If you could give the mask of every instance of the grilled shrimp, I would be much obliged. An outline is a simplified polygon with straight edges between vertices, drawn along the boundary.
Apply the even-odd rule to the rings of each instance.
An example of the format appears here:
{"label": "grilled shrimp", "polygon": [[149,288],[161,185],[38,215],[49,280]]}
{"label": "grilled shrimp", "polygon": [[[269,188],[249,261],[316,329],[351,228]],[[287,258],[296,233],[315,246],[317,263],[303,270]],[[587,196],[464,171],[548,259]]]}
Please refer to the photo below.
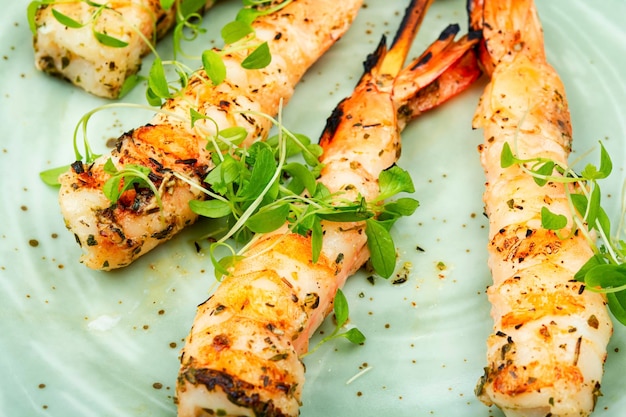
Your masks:
{"label": "grilled shrimp", "polygon": [[[208,134],[216,134],[216,127],[207,120],[198,120],[192,129],[190,108],[214,120],[221,130],[234,126],[244,127],[248,132],[247,141],[266,138],[271,123],[265,118],[243,114],[247,111],[276,115],[281,100],[288,100],[302,75],[348,28],[362,4],[362,0],[296,0],[278,12],[257,18],[253,24],[258,38],[268,42],[272,56],[271,65],[259,70],[243,70],[239,64],[245,57],[242,51],[225,56],[229,78],[216,87],[206,82],[206,74],[201,70],[194,75],[181,95],[166,102],[151,122],[122,135],[111,154],[101,157],[92,164],[75,163],[70,170],[59,177],[61,185],[59,200],[66,225],[84,251],[81,261],[92,269],[109,270],[126,266],[195,221],[198,216],[189,209],[189,200],[205,199],[205,193],[175,177],[174,171],[184,175],[199,185],[213,166],[210,153],[206,148]],[[116,204],[112,205],[103,192],[102,186],[110,176],[103,169],[109,157],[120,170],[129,163],[151,168],[150,178],[159,190],[161,205],[149,189],[131,189],[124,193]]]}
{"label": "grilled shrimp", "polygon": [[[35,19],[36,32],[34,38],[35,64],[38,69],[50,74],[63,78],[90,93],[105,98],[117,98],[126,79],[140,70],[142,57],[151,50],[145,41],[159,40],[176,22],[176,10],[174,6],[165,11],[161,6],[160,0],[122,0],[108,1],[98,17],[91,24],[92,17],[99,8],[92,3],[77,0],[43,5],[37,11]],[[107,46],[98,40],[93,32],[101,33],[126,43],[123,47]],[[53,10],[85,25],[79,28],[68,28],[55,17]],[[208,9],[214,4],[214,0],[207,0],[204,9]]]}
{"label": "grilled shrimp", "polygon": [[483,94],[473,120],[473,128],[483,128],[485,141],[478,149],[486,177],[484,201],[489,223],[488,260],[494,282],[487,291],[495,327],[487,342],[487,366],[476,390],[480,399],[488,405],[496,404],[509,416],[587,416],[592,412],[599,392],[608,341],[613,331],[603,295],[588,291],[573,276],[592,255],[592,249],[581,233],[565,239],[541,227],[541,209],[546,206],[550,211],[568,216],[569,224],[563,232],[566,236],[572,225],[564,184],[551,181],[541,188],[518,164],[503,169],[499,159],[506,142],[521,159],[545,157],[566,165],[572,138],[570,118],[564,87],[557,73],[546,61],[541,25],[532,0],[477,0],[470,3],[471,24],[476,30],[482,26],[484,41],[481,45],[481,60],[492,79]]}
{"label": "grilled shrimp", "polygon": [[[286,226],[276,232],[258,235],[212,296],[199,306],[196,317],[182,353],[177,388],[179,417],[220,415],[231,416],[298,416],[305,369],[298,356],[307,352],[310,337],[331,310],[336,291],[370,258],[363,222],[343,223],[325,222],[323,226],[324,234],[321,254],[317,262],[312,261],[311,237],[290,232]],[[431,0],[414,0],[409,7],[400,32],[388,52],[384,40],[367,61],[365,71],[352,96],[341,102],[330,117],[319,142],[324,150],[320,160],[326,165],[319,179],[332,192],[339,192],[343,198],[355,198],[359,195],[372,200],[378,193],[377,176],[396,162],[400,152],[400,131],[409,120],[465,89],[480,73],[471,47],[475,41],[466,38],[453,42],[459,26],[451,26],[423,55],[401,71],[406,54],[416,30]]]}

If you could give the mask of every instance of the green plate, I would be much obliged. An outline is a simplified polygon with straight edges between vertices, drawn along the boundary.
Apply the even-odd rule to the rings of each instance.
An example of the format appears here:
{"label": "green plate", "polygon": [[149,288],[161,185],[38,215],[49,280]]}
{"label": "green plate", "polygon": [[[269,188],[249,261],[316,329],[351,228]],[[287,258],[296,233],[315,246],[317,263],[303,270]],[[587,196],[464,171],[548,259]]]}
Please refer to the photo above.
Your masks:
{"label": "green plate", "polygon": [[[39,171],[73,162],[72,131],[84,112],[108,102],[91,96],[65,82],[45,76],[34,68],[31,36],[26,19],[27,0],[6,1],[0,16],[0,171],[2,195],[0,213],[0,415],[77,417],[102,416],[175,416],[173,400],[181,343],[190,328],[197,304],[204,300],[215,283],[209,258],[196,252],[193,242],[206,231],[202,222],[123,270],[109,273],[91,271],[78,262],[80,250],[65,227],[57,205],[57,191],[41,183]],[[487,222],[482,213],[483,174],[476,148],[481,141],[481,132],[471,130],[470,123],[484,80],[445,106],[422,116],[405,130],[401,165],[412,172],[421,206],[412,217],[402,220],[395,229],[400,265],[410,266],[406,283],[397,284],[360,273],[348,280],[345,291],[350,303],[351,322],[368,337],[364,346],[353,346],[344,340],[328,343],[306,359],[307,374],[301,417],[354,416],[500,416],[477,401],[472,391],[485,363],[485,339],[492,327],[485,290],[491,279],[486,263]],[[592,161],[598,161],[597,142],[602,140],[613,156],[614,173],[603,185],[609,214],[617,223],[621,204],[626,135],[625,30],[626,3],[620,0],[588,1],[538,0],[549,59],[565,81],[575,130],[574,158],[593,148]],[[351,91],[362,71],[362,61],[374,48],[383,33],[392,38],[405,6],[405,1],[368,0],[349,33],[308,72],[285,111],[284,124],[317,139],[333,106]],[[595,416],[622,417],[626,401],[623,396],[626,330],[618,326],[610,345],[602,391]],[[149,111],[119,109],[96,115],[90,134],[96,151],[106,151],[106,141],[151,119]],[[459,0],[435,1],[414,44],[416,55],[450,22],[466,27],[465,3]],[[204,22],[209,31],[189,48],[197,50],[216,44],[218,29],[233,16],[241,2],[233,0],[216,5]],[[142,87],[136,89],[125,101],[144,103]],[[171,56],[170,39],[159,45],[162,56]]]}

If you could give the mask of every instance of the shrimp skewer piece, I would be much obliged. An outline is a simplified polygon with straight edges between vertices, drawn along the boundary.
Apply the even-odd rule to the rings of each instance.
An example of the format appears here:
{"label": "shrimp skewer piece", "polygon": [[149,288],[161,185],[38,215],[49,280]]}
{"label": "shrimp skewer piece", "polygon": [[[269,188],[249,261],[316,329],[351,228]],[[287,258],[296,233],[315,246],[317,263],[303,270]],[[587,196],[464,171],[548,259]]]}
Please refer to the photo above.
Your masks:
{"label": "shrimp skewer piece", "polygon": [[[53,10],[71,18],[77,22],[89,22],[98,8],[83,1],[66,2],[42,5],[37,11],[35,17],[36,30],[33,41],[36,68],[49,74],[63,78],[90,93],[105,98],[117,98],[126,79],[139,71],[142,59],[151,49],[144,39],[151,41],[160,39],[176,23],[176,6],[164,11],[159,0],[117,0],[109,2],[95,21],[79,28],[68,28],[54,16]],[[127,43],[126,47],[117,47],[104,45],[94,36],[94,31],[102,33]],[[215,0],[207,0],[203,8],[204,12],[215,4]]]}
{"label": "shrimp skewer piece", "polygon": [[[304,382],[304,368],[298,357],[307,351],[310,337],[330,312],[336,292],[369,258],[364,222],[342,223],[323,222],[323,245],[318,261],[313,264],[311,238],[290,232],[286,226],[276,232],[257,235],[240,260],[210,298],[199,306],[193,325],[182,352],[177,388],[178,415],[182,417],[211,415],[219,411],[223,415],[297,416]],[[380,173],[394,164],[400,154],[400,129],[411,119],[465,89],[480,73],[471,48],[474,42],[466,37],[453,43],[458,27],[447,30],[431,48],[404,70],[400,71],[410,43],[401,35],[407,31],[414,33],[431,1],[411,2],[397,43],[387,52],[384,40],[366,62],[366,69],[352,96],[342,101],[329,119],[319,142],[324,150],[321,159],[325,166],[319,179],[331,192],[340,192],[343,198],[374,198],[378,193],[377,179]],[[401,90],[400,99],[395,96],[396,89]]]}
{"label": "shrimp skewer piece", "polygon": [[472,127],[484,129],[485,142],[479,147],[481,161],[486,175],[485,208],[489,221],[488,260],[494,282],[487,291],[495,327],[487,342],[487,366],[475,392],[488,405],[495,404],[509,416],[586,416],[592,412],[599,392],[608,341],[613,330],[603,295],[585,290],[573,276],[594,253],[582,232],[562,241],[554,232],[541,228],[541,208],[548,207],[551,212],[565,215],[571,220],[563,233],[567,236],[572,224],[564,183],[550,182],[541,188],[518,164],[503,169],[499,158],[506,142],[520,159],[546,157],[565,165],[571,148],[571,125],[564,87],[555,70],[547,63],[543,45],[542,28],[532,0],[484,0],[470,2],[471,23],[476,30],[482,28],[485,42],[480,46],[480,58],[491,77],[476,111]]}
{"label": "shrimp skewer piece", "polygon": [[[182,95],[167,101],[150,123],[122,135],[112,153],[96,160],[93,164],[75,163],[69,171],[61,175],[59,201],[66,225],[84,251],[81,261],[92,269],[109,270],[126,266],[195,221],[198,217],[189,207],[189,201],[207,198],[199,186],[213,165],[210,153],[206,148],[207,136],[216,134],[216,127],[207,120],[198,120],[192,129],[190,110],[194,110],[214,120],[221,130],[234,126],[244,127],[248,133],[247,141],[266,138],[271,123],[267,119],[243,114],[250,111],[273,115],[277,113],[280,101],[292,97],[295,86],[307,69],[336,41],[345,33],[359,10],[363,0],[346,0],[338,3],[332,0],[296,0],[278,12],[257,18],[253,23],[258,39],[268,42],[272,56],[271,64],[260,70],[243,70],[240,64],[245,57],[245,52],[232,53],[225,57],[229,78],[216,87],[206,81],[206,74],[201,69],[192,77]],[[160,192],[162,207],[158,207],[155,195],[147,189],[128,190],[114,206],[102,191],[103,184],[111,177],[105,171],[105,163],[110,158],[119,170],[130,164],[145,166],[152,170],[150,177]],[[175,172],[191,179],[198,187],[194,187],[175,177]]]}

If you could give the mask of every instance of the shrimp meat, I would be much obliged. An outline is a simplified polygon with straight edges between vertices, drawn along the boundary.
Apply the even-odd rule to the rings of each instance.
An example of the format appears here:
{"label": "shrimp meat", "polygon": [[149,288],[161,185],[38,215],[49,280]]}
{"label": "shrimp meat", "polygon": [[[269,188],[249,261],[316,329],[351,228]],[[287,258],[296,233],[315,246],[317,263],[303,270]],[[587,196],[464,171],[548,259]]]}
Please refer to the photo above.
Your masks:
{"label": "shrimp meat", "polygon": [[[200,305],[182,353],[177,387],[179,417],[220,415],[233,416],[298,416],[304,380],[304,367],[298,357],[307,351],[310,337],[332,309],[336,292],[369,258],[364,222],[323,222],[323,243],[319,259],[313,263],[311,237],[292,232],[286,226],[275,232],[257,235],[210,298]],[[409,7],[402,27],[391,48],[387,50],[384,39],[366,62],[365,72],[351,96],[340,103],[329,119],[320,140],[324,168],[318,181],[348,200],[363,197],[368,201],[378,195],[378,175],[396,162],[400,153],[400,132],[409,120],[460,92],[477,79],[480,73],[472,48],[475,41],[466,36],[454,42],[459,26],[452,26],[421,56],[402,70],[408,48],[431,0],[414,0]]]}
{"label": "shrimp meat", "polygon": [[[254,112],[275,115],[281,101],[290,99],[297,83],[308,68],[346,32],[362,4],[362,0],[296,0],[277,12],[259,17],[253,23],[258,39],[268,42],[272,57],[271,63],[261,70],[243,70],[240,65],[245,56],[243,51],[230,53],[224,58],[228,73],[228,79],[217,86],[210,84],[203,70],[196,72],[181,95],[167,101],[150,123],[122,135],[113,151],[90,164],[75,162],[70,170],[60,176],[61,187],[59,201],[67,228],[73,233],[84,252],[81,261],[92,269],[109,270],[126,266],[196,221],[197,215],[189,208],[189,200],[203,200],[207,196],[200,190],[202,181],[213,166],[210,152],[206,148],[208,137],[228,127],[239,126],[246,129],[249,140],[266,138],[271,123],[265,118],[248,114]],[[149,188],[130,189],[124,193],[116,204],[112,204],[103,193],[103,185],[110,177],[104,167],[109,158],[119,171],[130,164],[151,168],[150,178],[159,192],[161,205]],[[192,125],[190,113],[192,109],[208,118]],[[188,177],[194,184],[183,181],[180,176]]]}
{"label": "shrimp meat", "polygon": [[492,79],[482,95],[473,120],[473,128],[483,128],[485,141],[479,148],[481,161],[486,175],[486,188],[484,194],[485,211],[489,219],[488,263],[494,280],[488,292],[494,326],[487,343],[487,367],[475,390],[480,399],[488,405],[495,404],[509,416],[542,417],[547,416],[574,417],[587,416],[592,412],[599,392],[608,341],[613,330],[603,295],[586,290],[573,276],[593,254],[590,244],[581,232],[562,239],[553,231],[542,228],[541,217],[542,207],[569,217],[569,225],[561,232],[567,236],[573,225],[564,183],[554,180],[541,187],[519,164],[503,167],[500,162],[503,149],[507,142],[520,159],[544,157],[566,166],[572,138],[570,118],[564,87],[557,73],[547,62],[544,50],[542,28],[532,0],[475,0],[470,3],[471,23],[475,29],[482,29],[484,41],[480,47],[481,61]]}

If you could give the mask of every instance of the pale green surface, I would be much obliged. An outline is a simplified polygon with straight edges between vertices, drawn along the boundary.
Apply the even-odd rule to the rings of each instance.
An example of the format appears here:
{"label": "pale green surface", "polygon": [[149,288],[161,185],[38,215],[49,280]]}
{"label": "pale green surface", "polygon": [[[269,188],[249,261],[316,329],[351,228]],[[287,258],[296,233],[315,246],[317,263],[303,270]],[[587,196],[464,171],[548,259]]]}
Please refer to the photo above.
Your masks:
{"label": "pale green surface", "polygon": [[[182,339],[190,327],[196,304],[204,300],[214,280],[208,258],[196,254],[192,240],[202,234],[202,226],[187,232],[122,271],[107,274],[91,271],[77,262],[80,250],[64,227],[56,202],[56,193],[37,178],[40,170],[72,162],[71,134],[78,119],[85,112],[105,102],[34,70],[30,35],[25,18],[26,0],[4,1],[0,22],[0,174],[3,200],[0,209],[0,415],[16,417],[44,415],[64,417],[113,416],[175,416],[172,400]],[[306,360],[307,374],[301,417],[354,416],[492,416],[501,414],[480,404],[472,393],[484,365],[485,338],[491,325],[485,291],[491,277],[485,264],[486,221],[482,214],[483,175],[476,149],[482,134],[470,130],[470,122],[483,82],[444,107],[422,117],[405,131],[401,165],[412,172],[421,206],[413,217],[400,222],[394,232],[399,244],[400,263],[413,262],[408,282],[398,287],[379,279],[373,287],[362,274],[351,278],[345,290],[351,305],[351,321],[369,338],[363,347],[354,347],[343,341],[323,347]],[[588,150],[601,138],[614,157],[615,171],[603,187],[614,220],[618,213],[624,164],[626,85],[622,79],[626,62],[626,43],[622,26],[626,5],[622,0],[600,1],[543,0],[538,5],[544,25],[549,59],[564,79],[573,117],[576,153]],[[391,38],[406,2],[369,0],[352,29],[307,75],[285,113],[286,126],[317,138],[334,104],[350,92],[361,71],[361,63],[384,31]],[[610,346],[603,388],[595,416],[622,417],[626,330],[618,327]],[[424,47],[450,22],[466,23],[464,1],[440,0],[433,5],[416,43],[416,51]],[[125,110],[99,116],[92,136],[96,147],[103,151],[105,140],[149,120],[150,114]],[[231,16],[239,2],[219,5],[206,19],[218,28]],[[448,268],[440,278],[435,265],[441,260]],[[138,88],[128,100],[142,102],[142,92]],[[372,369],[347,384],[364,366]],[[167,41],[158,48],[166,56],[169,49]]]}

